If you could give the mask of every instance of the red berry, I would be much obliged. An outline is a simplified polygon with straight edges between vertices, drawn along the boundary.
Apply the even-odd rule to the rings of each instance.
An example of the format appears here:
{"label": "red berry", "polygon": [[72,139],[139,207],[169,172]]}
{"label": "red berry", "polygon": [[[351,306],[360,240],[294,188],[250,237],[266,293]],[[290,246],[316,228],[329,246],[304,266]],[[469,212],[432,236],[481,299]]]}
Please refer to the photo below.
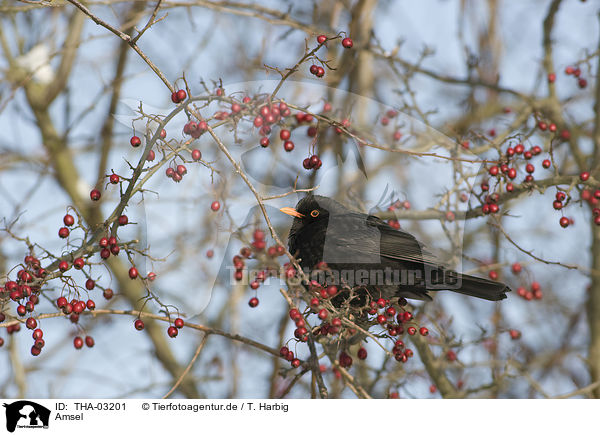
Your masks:
{"label": "red berry", "polygon": [[515,340],[520,338],[521,336],[521,332],[517,330],[513,329],[510,329],[509,332],[511,339]]}
{"label": "red berry", "polygon": [[367,350],[363,347],[362,347],[358,350],[357,354],[358,358],[362,360],[364,360],[366,359],[368,354],[367,355]]}
{"label": "red berry", "polygon": [[583,89],[584,88],[586,88],[587,84],[587,80],[583,78],[580,78],[578,81],[578,86]]}
{"label": "red berry", "polygon": [[569,226],[569,222],[570,223],[568,218],[563,216],[563,217],[560,218],[559,223],[561,227],[565,228]]}
{"label": "red berry", "polygon": [[428,328],[424,327],[421,327],[419,330],[420,335],[425,336],[429,334]]}
{"label": "red berry", "polygon": [[260,284],[259,283],[258,281],[253,281],[250,283],[250,287],[252,290],[256,290],[258,289]]}
{"label": "red berry", "polygon": [[585,182],[586,181],[589,179],[590,175],[590,173],[586,171],[580,174],[580,179]]}
{"label": "red berry", "polygon": [[96,308],[95,303],[92,299],[90,299],[86,302],[86,306],[88,310],[92,311]]}
{"label": "red berry", "polygon": [[58,234],[60,238],[66,238],[68,237],[70,232],[68,228],[64,227],[61,227],[59,230]]}
{"label": "red berry", "polygon": [[290,130],[286,129],[282,129],[280,132],[280,139],[286,141],[284,140],[288,140],[291,136],[291,134]]}
{"label": "red berry", "polygon": [[294,143],[291,141],[288,140],[284,142],[284,150],[287,152],[291,152],[294,148]]}
{"label": "red berry", "polygon": [[176,92],[177,96],[178,102],[180,102],[186,99],[187,98],[187,94],[185,90],[181,89]]}
{"label": "red berry", "polygon": [[554,83],[556,79],[556,74],[554,73],[550,73],[549,75],[548,73],[547,79],[548,77],[548,82],[550,83]]}
{"label": "red berry", "polygon": [[73,344],[76,349],[80,349],[82,348],[84,343],[82,338],[78,336],[74,338],[73,343]]}
{"label": "red berry", "polygon": [[74,223],[74,218],[72,215],[68,214],[66,214],[63,218],[63,223],[67,226],[72,226]]}
{"label": "red berry", "polygon": [[80,257],[74,260],[73,263],[74,268],[78,269],[79,270],[83,268],[85,264],[85,262],[82,257],[81,259]]}
{"label": "red berry", "polygon": [[353,42],[351,38],[347,37],[342,40],[342,46],[345,48],[349,49],[353,47]]}
{"label": "red berry", "polygon": [[112,289],[108,288],[103,291],[103,296],[106,300],[110,300],[113,297],[114,293]]}
{"label": "red berry", "polygon": [[132,136],[130,140],[130,144],[134,147],[137,147],[141,145],[141,139],[137,136]]}
{"label": "red berry", "polygon": [[147,161],[153,161],[155,158],[155,154],[154,150],[150,150],[146,158]]}
{"label": "red berry", "polygon": [[456,360],[457,358],[457,357],[456,353],[452,350],[448,350],[446,353],[446,359],[451,362]]}
{"label": "red berry", "polygon": [[550,168],[551,165],[551,161],[547,159],[546,159],[544,160],[543,160],[542,164],[543,168],[547,169]]}
{"label": "red berry", "polygon": [[128,224],[128,217],[125,215],[120,215],[118,219],[118,223],[120,226],[124,226]]}
{"label": "red berry", "polygon": [[217,201],[213,201],[211,205],[211,210],[215,212],[217,212],[220,208],[220,203]]}
{"label": "red berry", "polygon": [[512,266],[512,272],[515,274],[521,273],[522,267],[519,262],[514,262]]}
{"label": "red berry", "polygon": [[533,173],[535,170],[534,166],[531,164],[527,164],[526,167],[526,172],[531,173]]}
{"label": "red berry", "polygon": [[167,328],[167,332],[169,336],[169,337],[174,338],[178,335],[178,330],[177,328],[173,326],[169,326],[168,330]]}
{"label": "red berry", "polygon": [[514,148],[515,153],[518,154],[522,154],[524,150],[524,148],[523,144],[518,143]]}
{"label": "red berry", "polygon": [[140,331],[144,329],[144,322],[140,319],[136,319],[134,323],[134,326],[136,330]]}
{"label": "red berry", "polygon": [[100,199],[101,195],[100,191],[97,189],[93,189],[90,193],[90,197],[92,201],[97,201]]}
{"label": "red berry", "polygon": [[86,280],[85,286],[87,290],[93,290],[95,286],[95,281],[90,278]]}
{"label": "red berry", "polygon": [[327,36],[325,35],[321,35],[317,36],[317,41],[319,44],[323,44],[327,40]]}
{"label": "red berry", "polygon": [[269,138],[267,137],[262,137],[259,142],[262,147],[265,148],[269,146],[270,142]]}
{"label": "red berry", "polygon": [[33,330],[37,328],[37,320],[34,318],[31,317],[26,320],[26,327],[29,329]]}
{"label": "red berry", "polygon": [[137,269],[135,267],[131,267],[129,270],[129,275],[130,279],[135,279],[137,278],[139,274]]}
{"label": "red berry", "polygon": [[63,272],[67,271],[69,268],[69,264],[65,261],[64,260],[60,262],[58,268],[59,266],[59,270]]}
{"label": "red berry", "polygon": [[264,121],[262,117],[260,116],[256,116],[253,122],[254,126],[257,127],[257,128],[262,126]]}
{"label": "red berry", "polygon": [[318,314],[318,317],[322,320],[328,319],[327,318],[329,313],[328,312],[326,309],[321,309]]}
{"label": "red berry", "polygon": [[253,297],[249,300],[248,305],[253,308],[257,306],[258,306],[259,302],[258,298],[254,297]]}
{"label": "red berry", "polygon": [[294,358],[291,362],[291,366],[294,368],[298,368],[301,364],[301,362],[298,358]]}
{"label": "red berry", "polygon": [[311,74],[316,75],[317,75],[318,71],[318,66],[313,64],[313,65],[310,66],[309,70]]}
{"label": "red berry", "polygon": [[174,322],[175,327],[179,329],[183,328],[184,324],[184,320],[180,318],[176,318]]}
{"label": "red berry", "polygon": [[202,156],[202,155],[200,151],[201,150],[196,149],[192,150],[191,156],[194,161],[198,161],[201,160]]}
{"label": "red berry", "polygon": [[86,346],[91,348],[92,347],[94,346],[95,342],[93,338],[94,337],[88,336],[85,337],[85,342]]}
{"label": "red berry", "polygon": [[511,179],[512,179],[516,178],[517,174],[517,173],[515,168],[509,168],[507,172],[508,177]]}
{"label": "red berry", "polygon": [[58,308],[62,308],[67,305],[68,302],[66,298],[61,296],[61,297],[58,298],[56,303]]}

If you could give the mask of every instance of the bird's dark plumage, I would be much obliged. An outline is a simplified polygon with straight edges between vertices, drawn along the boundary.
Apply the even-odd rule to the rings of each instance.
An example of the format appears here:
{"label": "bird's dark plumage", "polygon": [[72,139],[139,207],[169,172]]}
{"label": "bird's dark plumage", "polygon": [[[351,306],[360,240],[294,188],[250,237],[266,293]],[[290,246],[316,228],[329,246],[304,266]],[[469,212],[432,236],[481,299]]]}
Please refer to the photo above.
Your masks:
{"label": "bird's dark plumage", "polygon": [[494,301],[504,299],[509,288],[502,283],[454,272],[438,264],[433,256],[408,232],[394,229],[378,217],[349,210],[341,204],[329,198],[311,194],[300,200],[295,209],[281,209],[295,216],[289,235],[289,251],[298,257],[302,267],[312,271],[322,262],[326,263],[330,278],[338,276],[336,285],[350,284],[349,287],[360,287],[366,290],[372,298],[382,298],[404,297],[413,299],[430,300],[428,290],[450,290],[467,295]]}

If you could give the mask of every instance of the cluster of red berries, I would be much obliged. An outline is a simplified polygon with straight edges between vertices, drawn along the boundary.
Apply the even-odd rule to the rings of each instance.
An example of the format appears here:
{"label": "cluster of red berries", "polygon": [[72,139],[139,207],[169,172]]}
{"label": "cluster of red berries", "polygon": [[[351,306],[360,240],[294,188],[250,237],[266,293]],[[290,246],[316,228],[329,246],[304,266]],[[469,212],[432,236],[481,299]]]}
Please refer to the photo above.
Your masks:
{"label": "cluster of red berries", "polygon": [[567,66],[565,69],[565,74],[568,75],[572,75],[573,77],[577,79],[577,83],[579,87],[583,89],[587,87],[587,81],[585,78],[581,77],[581,70],[579,67]]}
{"label": "cluster of red berries", "polygon": [[206,121],[202,120],[196,122],[192,120],[185,124],[183,129],[183,133],[190,136],[195,139],[199,138],[202,134],[208,130],[208,125]]}
{"label": "cluster of red berries", "polygon": [[[167,329],[167,333],[169,337],[174,338],[178,336],[178,331],[184,327],[184,323],[183,319],[179,318],[176,318],[172,326],[171,324]],[[143,323],[140,319],[136,319],[135,325],[136,329],[140,330],[144,327]],[[138,321],[141,322],[141,328],[138,328],[139,325],[137,323]]]}
{"label": "cluster of red berries", "polygon": [[301,365],[301,361],[297,358],[295,356],[293,351],[289,350],[287,346],[282,346],[280,350],[280,356],[290,362],[293,368],[297,368]]}
{"label": "cluster of red berries", "polygon": [[171,99],[173,103],[178,104],[183,101],[187,98],[187,94],[185,90],[181,89],[180,90],[174,91],[171,96]]}
{"label": "cluster of red berries", "polygon": [[86,335],[85,340],[80,337],[81,336],[76,336],[73,341],[73,346],[74,344],[75,349],[79,349],[83,348],[84,342],[86,346],[90,348],[94,346],[95,342],[93,338],[91,336],[87,336]]}
{"label": "cluster of red berries", "polygon": [[[389,206],[386,211],[393,212],[397,210],[410,210],[412,204],[408,200],[400,201],[401,200],[396,200]],[[390,218],[387,222],[391,227],[397,230],[401,228],[401,226],[398,220],[394,218]]]}
{"label": "cluster of red berries", "polygon": [[324,76],[325,72],[324,68],[320,66],[314,64],[312,65],[311,65],[309,69],[310,73],[320,78]]}
{"label": "cluster of red berries", "polygon": [[183,177],[183,176],[187,174],[187,169],[184,164],[180,164],[175,167],[176,168],[170,167],[167,168],[165,173],[167,177],[172,179],[173,181],[177,183],[181,181]]}
{"label": "cluster of red berries", "polygon": [[[100,255],[102,259],[108,259],[111,254],[115,256],[119,254],[120,250],[117,239],[114,235],[109,237],[102,237],[98,242],[100,249]],[[119,219],[119,224],[128,224],[128,219],[126,215],[122,215]],[[74,267],[79,268],[75,263],[76,261],[83,260],[81,259],[74,260]],[[81,263],[82,268],[84,263]]]}
{"label": "cluster of red berries", "polygon": [[523,286],[519,286],[517,289],[517,294],[528,301],[530,301],[534,299],[538,300],[542,299],[543,295],[539,282],[533,281],[531,284],[531,291],[529,291]]}

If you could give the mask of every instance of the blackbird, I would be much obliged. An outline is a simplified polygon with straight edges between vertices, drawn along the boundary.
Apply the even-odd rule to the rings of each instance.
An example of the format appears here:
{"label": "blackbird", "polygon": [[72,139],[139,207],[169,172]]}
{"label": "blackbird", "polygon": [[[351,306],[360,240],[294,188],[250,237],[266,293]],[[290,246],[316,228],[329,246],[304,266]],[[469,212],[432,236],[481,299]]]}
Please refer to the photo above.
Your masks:
{"label": "blackbird", "polygon": [[378,217],[350,210],[331,198],[310,194],[300,200],[295,208],[285,207],[280,210],[294,217],[288,240],[290,253],[296,256],[303,269],[322,285],[336,285],[341,292],[336,296],[339,305],[342,293],[346,299],[352,295],[362,304],[374,299],[399,297],[423,300],[432,300],[427,291],[448,290],[492,301],[504,300],[509,289],[505,284],[455,272],[438,263],[417,239],[406,231],[394,229]]}

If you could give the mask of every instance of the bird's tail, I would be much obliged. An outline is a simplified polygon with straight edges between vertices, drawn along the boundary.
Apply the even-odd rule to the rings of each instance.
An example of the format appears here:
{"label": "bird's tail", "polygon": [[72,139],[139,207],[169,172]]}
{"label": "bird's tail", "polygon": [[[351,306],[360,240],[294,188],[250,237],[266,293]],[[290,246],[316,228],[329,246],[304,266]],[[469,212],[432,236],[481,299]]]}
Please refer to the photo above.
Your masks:
{"label": "bird's tail", "polygon": [[491,281],[487,279],[468,275],[460,274],[461,282],[461,287],[452,289],[451,290],[455,292],[475,297],[492,301],[498,301],[506,298],[507,297],[506,293],[512,290],[507,286],[500,282]]}

